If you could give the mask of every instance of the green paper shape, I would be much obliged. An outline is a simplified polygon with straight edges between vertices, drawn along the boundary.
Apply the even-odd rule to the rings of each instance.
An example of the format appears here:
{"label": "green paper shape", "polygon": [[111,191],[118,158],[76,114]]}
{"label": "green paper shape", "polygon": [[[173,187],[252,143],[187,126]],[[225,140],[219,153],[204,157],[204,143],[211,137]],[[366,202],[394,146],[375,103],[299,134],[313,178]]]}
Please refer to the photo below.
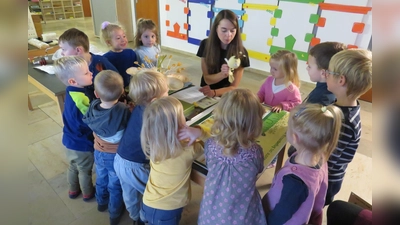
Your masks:
{"label": "green paper shape", "polygon": [[277,37],[279,33],[279,29],[277,28],[272,28],[271,31],[271,35],[275,37]]}
{"label": "green paper shape", "polygon": [[276,9],[274,13],[274,17],[277,18],[281,18],[282,16],[282,10],[280,9]]}
{"label": "green paper shape", "polygon": [[285,49],[289,50],[293,50],[294,45],[296,41],[295,37],[292,35],[288,35],[290,36],[285,37]]}
{"label": "green paper shape", "polygon": [[307,42],[311,42],[311,40],[314,36],[314,34],[310,33],[306,33],[304,41]]}
{"label": "green paper shape", "polygon": [[309,20],[310,23],[314,24],[318,23],[318,21],[320,17],[318,14],[311,14]]}

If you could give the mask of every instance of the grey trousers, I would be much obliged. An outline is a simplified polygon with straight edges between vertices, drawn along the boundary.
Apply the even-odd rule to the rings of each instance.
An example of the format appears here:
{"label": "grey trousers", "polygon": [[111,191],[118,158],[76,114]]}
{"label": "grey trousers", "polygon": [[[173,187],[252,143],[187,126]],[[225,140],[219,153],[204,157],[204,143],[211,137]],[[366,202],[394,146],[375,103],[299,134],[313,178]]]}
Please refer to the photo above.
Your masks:
{"label": "grey trousers", "polygon": [[77,191],[82,190],[83,195],[88,195],[92,194],[93,190],[92,175],[92,169],[94,162],[94,157],[93,152],[83,152],[70,149],[66,148],[66,156],[69,163],[69,167],[67,171],[67,179],[69,186],[69,191],[73,192]]}

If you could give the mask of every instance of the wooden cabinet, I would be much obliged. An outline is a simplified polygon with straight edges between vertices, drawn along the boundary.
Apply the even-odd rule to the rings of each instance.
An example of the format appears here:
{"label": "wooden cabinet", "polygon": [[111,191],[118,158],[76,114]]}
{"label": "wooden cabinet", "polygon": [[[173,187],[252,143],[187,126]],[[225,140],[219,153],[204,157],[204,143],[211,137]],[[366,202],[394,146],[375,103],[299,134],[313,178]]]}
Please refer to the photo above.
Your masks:
{"label": "wooden cabinet", "polygon": [[44,22],[48,22],[58,20],[68,19],[83,18],[84,16],[83,11],[82,4],[81,0],[41,0],[40,3],[42,14],[42,15]]}

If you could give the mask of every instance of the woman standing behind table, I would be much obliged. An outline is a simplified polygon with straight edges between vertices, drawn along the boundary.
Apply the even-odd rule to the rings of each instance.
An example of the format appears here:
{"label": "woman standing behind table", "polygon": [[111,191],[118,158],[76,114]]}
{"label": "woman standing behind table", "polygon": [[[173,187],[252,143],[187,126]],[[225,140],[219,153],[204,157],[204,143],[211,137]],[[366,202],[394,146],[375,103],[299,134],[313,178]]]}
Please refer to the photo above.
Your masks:
{"label": "woman standing behind table", "polygon": [[[197,56],[201,57],[201,67],[203,75],[202,75],[200,92],[209,97],[213,97],[220,96],[229,91],[237,88],[241,80],[243,73],[245,67],[249,67],[250,63],[248,58],[248,54],[246,50],[243,46],[238,23],[238,16],[229,10],[222,10],[216,16],[211,28],[209,37],[201,41],[197,54]],[[233,56],[240,58],[241,62],[239,67],[233,71],[234,82],[229,82],[229,72],[230,70],[224,58],[228,59]]]}

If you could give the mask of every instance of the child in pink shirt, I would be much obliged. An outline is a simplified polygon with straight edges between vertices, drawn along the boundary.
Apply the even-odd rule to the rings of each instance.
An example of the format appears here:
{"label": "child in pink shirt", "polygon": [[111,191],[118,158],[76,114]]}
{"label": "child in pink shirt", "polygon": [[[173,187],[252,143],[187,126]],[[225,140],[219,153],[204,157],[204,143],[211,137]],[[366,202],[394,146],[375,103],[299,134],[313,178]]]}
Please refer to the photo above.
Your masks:
{"label": "child in pink shirt", "polygon": [[[269,63],[271,68],[270,71],[271,76],[268,77],[261,87],[257,94],[260,102],[265,104],[271,106],[271,111],[279,113],[282,110],[289,111],[293,108],[298,105],[302,102],[301,95],[299,90],[300,84],[299,78],[297,70],[298,61],[297,57],[294,53],[287,50],[278,50],[271,58]],[[276,166],[277,158],[276,156],[271,163],[271,164],[267,166],[268,169]]]}
{"label": "child in pink shirt", "polygon": [[301,103],[301,95],[299,89],[300,83],[298,74],[297,70],[297,66],[298,62],[297,57],[294,53],[286,50],[280,50],[271,56],[270,64],[271,70],[270,69],[271,76],[268,77],[261,87],[257,94],[260,100],[260,102],[268,105],[272,107],[271,110],[274,112],[279,112],[282,110],[289,111],[293,108]]}

